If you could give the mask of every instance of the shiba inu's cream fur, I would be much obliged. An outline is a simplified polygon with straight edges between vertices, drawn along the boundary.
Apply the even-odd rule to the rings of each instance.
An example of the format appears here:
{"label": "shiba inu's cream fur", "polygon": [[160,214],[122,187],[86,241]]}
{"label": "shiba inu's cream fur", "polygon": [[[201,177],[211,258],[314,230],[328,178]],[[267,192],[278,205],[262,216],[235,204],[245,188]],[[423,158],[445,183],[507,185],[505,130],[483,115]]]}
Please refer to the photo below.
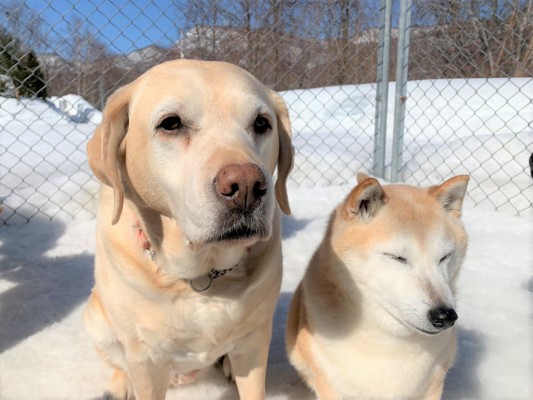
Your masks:
{"label": "shiba inu's cream fur", "polygon": [[[103,112],[103,120],[88,145],[88,157],[92,170],[102,183],[98,210],[95,285],[85,310],[84,320],[99,353],[115,370],[107,398],[113,399],[162,400],[171,381],[178,383],[189,382],[202,370],[224,357],[225,365],[235,378],[241,399],[263,399],[265,395],[265,377],[273,314],[280,289],[282,268],[281,251],[280,210],[290,213],[285,187],[293,157],[287,108],[279,95],[236,66],[227,63],[178,60],[156,66],[111,96]],[[206,289],[206,280],[212,284],[209,290],[198,294],[193,288]],[[210,275],[226,273],[212,282]],[[272,176],[277,168],[276,184]]]}
{"label": "shiba inu's cream fur", "polygon": [[359,174],[358,184],[332,214],[325,237],[313,257],[302,281],[295,292],[289,311],[286,334],[286,340],[289,359],[301,376],[322,400],[351,398],[362,399],[438,399],[441,395],[445,376],[454,358],[456,348],[455,319],[455,282],[467,249],[467,236],[460,219],[462,203],[469,177],[457,176],[438,186],[423,189],[405,185],[381,186],[376,179]]}

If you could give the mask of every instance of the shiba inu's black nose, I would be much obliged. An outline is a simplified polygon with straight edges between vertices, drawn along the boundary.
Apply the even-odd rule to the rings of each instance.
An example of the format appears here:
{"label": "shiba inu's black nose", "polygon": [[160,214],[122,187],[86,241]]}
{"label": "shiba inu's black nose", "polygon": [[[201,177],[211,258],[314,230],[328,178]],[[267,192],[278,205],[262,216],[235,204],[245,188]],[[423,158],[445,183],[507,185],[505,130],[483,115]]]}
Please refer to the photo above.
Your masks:
{"label": "shiba inu's black nose", "polygon": [[435,328],[442,329],[446,329],[454,325],[455,322],[458,318],[458,316],[454,309],[444,308],[445,307],[441,307],[430,310],[428,313],[428,318],[431,323]]}

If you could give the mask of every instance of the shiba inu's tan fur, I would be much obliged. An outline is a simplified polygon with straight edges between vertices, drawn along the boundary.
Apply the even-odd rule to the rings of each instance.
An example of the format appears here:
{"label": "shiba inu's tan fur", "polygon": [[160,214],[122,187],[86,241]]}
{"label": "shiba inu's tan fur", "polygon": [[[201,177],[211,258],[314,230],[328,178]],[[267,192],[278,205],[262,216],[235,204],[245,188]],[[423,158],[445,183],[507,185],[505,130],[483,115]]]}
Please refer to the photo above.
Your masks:
{"label": "shiba inu's tan fur", "polygon": [[381,186],[376,179],[359,174],[358,184],[332,214],[325,236],[313,257],[302,281],[295,292],[289,311],[286,334],[288,356],[295,368],[320,399],[329,400],[348,398],[367,399],[438,399],[441,395],[445,376],[453,361],[456,349],[455,320],[455,282],[466,252],[467,236],[460,219],[462,203],[468,180],[468,176],[457,176],[438,186],[423,189],[404,185]]}

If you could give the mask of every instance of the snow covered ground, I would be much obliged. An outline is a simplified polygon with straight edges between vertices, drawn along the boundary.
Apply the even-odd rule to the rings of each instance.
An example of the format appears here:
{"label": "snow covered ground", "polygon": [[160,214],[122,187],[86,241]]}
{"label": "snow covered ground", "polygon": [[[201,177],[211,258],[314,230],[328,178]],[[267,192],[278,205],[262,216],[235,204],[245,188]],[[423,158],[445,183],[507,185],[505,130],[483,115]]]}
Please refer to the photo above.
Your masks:
{"label": "snow covered ground", "polygon": [[[88,208],[74,220],[59,217],[51,221],[40,213],[28,225],[0,226],[0,400],[98,399],[109,378],[109,371],[98,358],[81,322],[81,310],[93,284],[92,272],[95,227],[89,211],[95,207],[91,196],[97,185],[87,178],[83,150],[72,150],[89,136],[100,116],[95,113],[83,118],[54,102],[60,112],[50,113],[50,104],[28,103],[8,103],[2,99],[0,144],[23,156],[32,143],[42,156],[22,163],[0,154],[0,170],[17,166],[18,175],[0,183],[0,198],[6,187],[17,187],[15,199],[2,199],[8,210],[34,191],[31,184],[51,177],[62,193],[52,186],[43,192],[42,207],[49,211],[56,207]],[[486,207],[473,207],[476,198],[469,198],[464,213],[464,221],[470,237],[470,245],[459,283],[459,354],[446,382],[444,399],[533,399],[532,301],[533,297],[533,214],[527,212],[518,218],[509,210],[495,212]],[[268,373],[267,392],[269,400],[305,400],[313,398],[288,364],[284,352],[284,324],[291,295],[323,233],[329,212],[351,188],[351,184],[337,185],[341,175],[370,168],[373,131],[372,86],[340,87],[288,92],[283,95],[290,105],[294,125],[297,169],[295,179],[288,190],[294,215],[283,219],[284,271],[282,290],[275,318]],[[530,101],[507,84],[494,80],[494,93],[484,93],[480,87],[475,90],[475,96],[522,101],[525,106],[512,118],[504,101],[492,111],[484,105],[464,102],[469,86],[461,82],[435,81],[426,87],[424,82],[414,83],[421,90],[412,94],[427,102],[427,107],[411,110],[407,139],[422,146],[413,156],[424,169],[424,156],[439,154],[447,161],[423,177],[436,184],[454,174],[471,173],[474,178],[471,187],[491,193],[499,184],[490,177],[501,170],[522,172],[513,182],[531,199],[532,181],[526,174],[527,159],[533,150],[533,109]],[[200,383],[171,390],[167,399],[236,399],[235,387],[223,380],[216,370],[211,370]],[[450,113],[455,109],[472,126],[466,130],[447,129],[455,121],[443,121],[441,128],[432,133],[422,118],[437,119],[436,111]],[[312,188],[304,175],[320,177],[327,176]],[[344,164],[353,172],[341,172],[330,166]],[[324,143],[336,150],[336,157],[325,153]],[[469,143],[477,149],[484,156],[472,157]],[[82,193],[71,183],[73,179],[85,187]],[[521,133],[510,136],[509,123]],[[47,204],[44,194],[53,196],[54,204]],[[350,153],[341,143],[351,139]],[[73,162],[65,155],[72,151],[75,156]],[[519,206],[528,207],[527,200],[521,199]],[[319,146],[314,150],[308,145],[309,141]],[[318,165],[306,164],[312,158]],[[498,167],[480,168],[493,163]],[[27,210],[30,216],[36,208]]]}
{"label": "snow covered ground", "polygon": [[13,225],[24,223],[37,213],[51,217],[59,213],[65,216],[77,216],[81,218],[89,218],[95,214],[91,205],[97,185],[87,164],[85,150],[85,144],[101,119],[101,113],[79,96],[69,95],[60,98],[52,98],[45,101],[38,99],[32,100],[26,99],[0,98],[0,200],[5,209],[0,218]]}

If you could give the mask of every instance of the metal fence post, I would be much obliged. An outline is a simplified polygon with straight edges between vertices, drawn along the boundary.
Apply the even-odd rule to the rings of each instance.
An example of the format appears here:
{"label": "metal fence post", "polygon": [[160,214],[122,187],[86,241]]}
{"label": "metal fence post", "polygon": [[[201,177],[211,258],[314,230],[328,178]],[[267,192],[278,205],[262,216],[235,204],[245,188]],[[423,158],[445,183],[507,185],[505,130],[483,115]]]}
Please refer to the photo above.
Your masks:
{"label": "metal fence post", "polygon": [[389,73],[390,61],[391,24],[392,8],[392,0],[381,0],[380,13],[380,23],[377,67],[376,94],[375,121],[374,147],[373,158],[373,175],[377,177],[384,177],[384,171],[386,143],[387,116],[388,102]]}
{"label": "metal fence post", "polygon": [[105,103],[105,79],[105,75],[102,75],[99,80],[99,102],[98,106],[101,111],[104,109]]}
{"label": "metal fence post", "polygon": [[403,150],[404,128],[405,117],[406,91],[408,75],[409,49],[410,32],[412,5],[412,0],[400,0],[400,8],[398,32],[397,64],[396,67],[396,82],[394,111],[393,134],[392,156],[391,167],[391,181],[395,182],[402,179],[402,175],[401,171],[403,166],[402,156]]}

